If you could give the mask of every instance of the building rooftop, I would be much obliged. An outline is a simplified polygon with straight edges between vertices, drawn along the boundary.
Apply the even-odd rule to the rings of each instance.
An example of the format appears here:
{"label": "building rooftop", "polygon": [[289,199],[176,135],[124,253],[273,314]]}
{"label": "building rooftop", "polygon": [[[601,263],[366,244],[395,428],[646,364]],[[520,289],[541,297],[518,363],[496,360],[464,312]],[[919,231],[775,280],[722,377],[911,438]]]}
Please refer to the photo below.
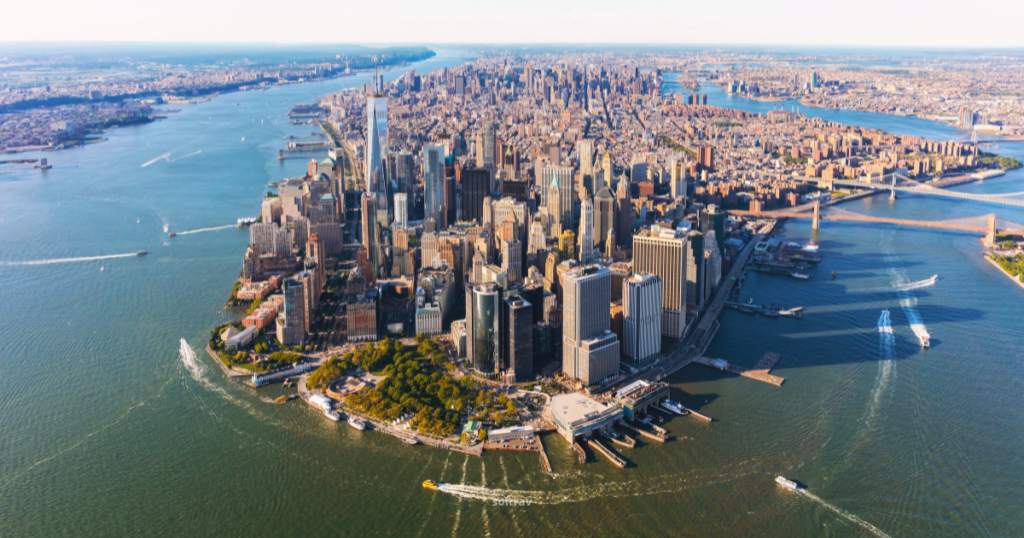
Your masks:
{"label": "building rooftop", "polygon": [[555,396],[551,398],[551,405],[552,413],[563,423],[575,429],[579,425],[598,420],[612,414],[618,410],[617,406],[610,404],[604,404],[577,393],[573,393]]}

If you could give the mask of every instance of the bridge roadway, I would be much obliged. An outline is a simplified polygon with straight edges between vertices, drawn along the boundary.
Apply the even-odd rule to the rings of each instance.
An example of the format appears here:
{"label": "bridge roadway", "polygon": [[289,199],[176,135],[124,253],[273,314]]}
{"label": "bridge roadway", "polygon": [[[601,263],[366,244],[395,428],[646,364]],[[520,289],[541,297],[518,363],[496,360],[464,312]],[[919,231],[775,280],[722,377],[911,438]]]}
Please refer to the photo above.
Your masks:
{"label": "bridge roadway", "polygon": [[[868,222],[885,223],[912,226],[975,232],[983,234],[987,233],[987,229],[982,227],[973,227],[950,223],[931,221],[921,221],[849,215],[833,215],[821,214],[820,218],[824,220]],[[762,212],[756,212],[737,210],[729,210],[732,214],[756,217],[814,219],[813,214],[803,213],[770,211]],[[1010,231],[1015,232],[1019,230],[1008,230],[1004,229],[998,231]]]}
{"label": "bridge roadway", "polygon": [[[883,191],[894,190],[901,192],[975,200],[1004,205],[1024,207],[1024,200],[1017,200],[1005,198],[999,195],[993,195],[973,194],[937,188],[921,184],[914,186],[909,186],[897,184],[894,188],[891,183],[877,182],[867,183],[862,181],[842,180],[823,180],[819,178],[796,176],[792,179],[808,182],[829,182],[835,186]],[[906,180],[912,183],[917,182]]]}

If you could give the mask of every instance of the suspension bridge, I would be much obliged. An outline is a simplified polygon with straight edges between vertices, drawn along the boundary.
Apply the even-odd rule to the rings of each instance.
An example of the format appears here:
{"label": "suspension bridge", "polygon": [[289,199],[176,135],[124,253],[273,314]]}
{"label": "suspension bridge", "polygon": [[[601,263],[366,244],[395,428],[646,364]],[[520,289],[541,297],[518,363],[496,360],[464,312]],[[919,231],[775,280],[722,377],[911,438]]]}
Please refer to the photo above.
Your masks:
{"label": "suspension bridge", "polygon": [[[828,179],[799,176],[794,176],[793,179],[810,183],[815,183],[821,186],[841,187],[881,191],[890,190],[892,198],[896,198],[898,192],[966,199],[1010,206],[1024,207],[1024,198],[1017,198],[1024,196],[1024,192],[995,194],[975,194],[961,192],[940,188],[912,180],[898,173],[892,173],[873,180],[850,180]],[[991,176],[984,173],[966,175],[963,180],[980,180]],[[946,186],[952,186],[947,181]]]}

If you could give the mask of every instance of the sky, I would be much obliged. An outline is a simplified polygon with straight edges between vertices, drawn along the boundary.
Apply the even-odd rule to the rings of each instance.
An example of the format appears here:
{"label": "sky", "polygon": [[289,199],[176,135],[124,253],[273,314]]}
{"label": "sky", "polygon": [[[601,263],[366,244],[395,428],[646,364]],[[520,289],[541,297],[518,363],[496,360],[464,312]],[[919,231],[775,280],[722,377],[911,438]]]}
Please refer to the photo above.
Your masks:
{"label": "sky", "polygon": [[319,43],[400,44],[477,43],[766,44],[896,47],[1024,48],[1024,33],[1018,29],[1024,17],[1024,0],[991,0],[953,1],[861,0],[850,2],[795,0],[504,0],[306,0],[297,3],[265,0],[176,0],[172,2],[142,2],[132,0],[4,0],[0,8],[4,21],[0,42],[78,41]]}

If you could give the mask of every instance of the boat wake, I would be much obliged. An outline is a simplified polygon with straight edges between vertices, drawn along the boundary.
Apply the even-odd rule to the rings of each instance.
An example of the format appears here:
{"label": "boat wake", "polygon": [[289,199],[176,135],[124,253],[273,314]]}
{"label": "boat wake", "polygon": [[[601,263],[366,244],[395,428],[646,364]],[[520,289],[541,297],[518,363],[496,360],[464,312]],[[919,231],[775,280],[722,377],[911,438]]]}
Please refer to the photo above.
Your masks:
{"label": "boat wake", "polygon": [[896,286],[897,291],[907,291],[919,289],[931,286],[935,284],[938,279],[938,275],[933,275],[931,278],[923,280]]}
{"label": "boat wake", "polygon": [[883,310],[878,321],[880,358],[878,380],[872,393],[867,416],[865,423],[869,428],[881,406],[881,401],[892,375],[893,363],[895,348],[895,336],[891,326],[890,311]]}
{"label": "boat wake", "polygon": [[[907,276],[904,268],[892,245],[892,234],[887,238],[883,238],[883,251],[890,263],[889,273],[892,287],[896,291],[901,307],[909,322],[911,328],[920,341],[923,347],[930,347],[930,336],[917,308],[917,299],[912,290],[924,286],[911,287],[918,284],[931,281],[928,285],[934,284],[933,280],[937,280],[937,275],[928,280],[912,283]],[[899,264],[898,269],[895,264]]]}
{"label": "boat wake", "polygon": [[796,491],[815,501],[842,517],[866,529],[880,538],[891,538],[887,534],[873,525],[857,516],[846,511],[827,502],[805,489],[804,488]]}
{"label": "boat wake", "polygon": [[199,233],[215,231],[231,228],[236,228],[239,226],[236,224],[230,224],[221,226],[205,228],[175,233],[179,236],[183,235]]}
{"label": "boat wake", "polygon": [[196,381],[204,381],[204,374],[205,370],[203,366],[198,360],[193,350],[184,338],[180,339],[180,352],[182,363]]}
{"label": "boat wake", "polygon": [[187,154],[177,158],[171,159],[169,152],[159,156],[141,165],[140,168],[144,168],[150,166],[158,161],[162,160],[166,161],[170,163],[192,156],[196,155],[202,152],[202,149],[194,152]]}
{"label": "boat wake", "polygon": [[44,265],[65,263],[84,262],[101,260],[119,258],[136,257],[138,253],[121,254],[98,256],[70,258],[48,259],[40,260],[5,262],[0,262],[0,264],[8,266]]}

